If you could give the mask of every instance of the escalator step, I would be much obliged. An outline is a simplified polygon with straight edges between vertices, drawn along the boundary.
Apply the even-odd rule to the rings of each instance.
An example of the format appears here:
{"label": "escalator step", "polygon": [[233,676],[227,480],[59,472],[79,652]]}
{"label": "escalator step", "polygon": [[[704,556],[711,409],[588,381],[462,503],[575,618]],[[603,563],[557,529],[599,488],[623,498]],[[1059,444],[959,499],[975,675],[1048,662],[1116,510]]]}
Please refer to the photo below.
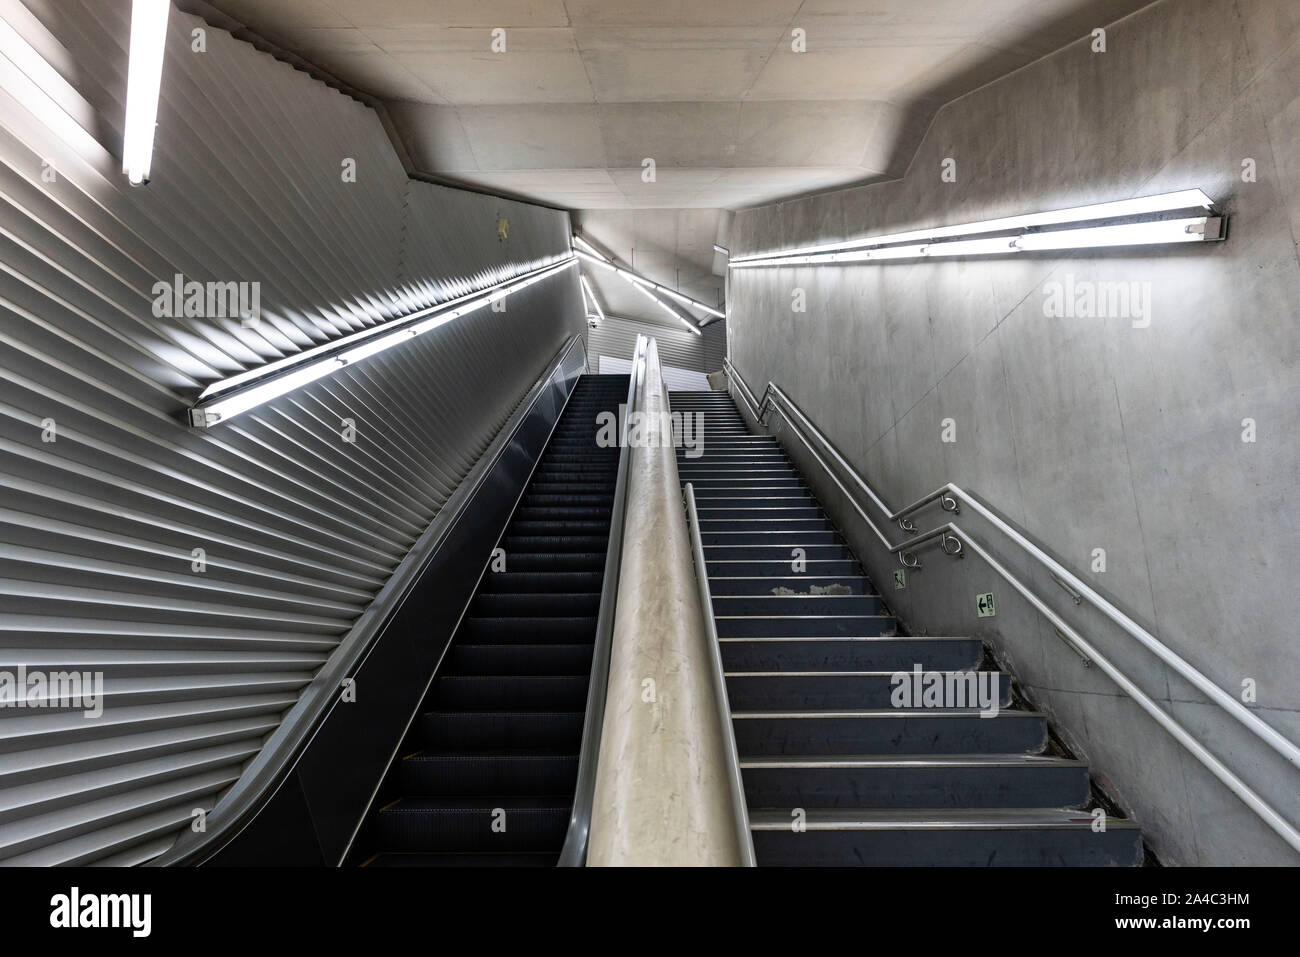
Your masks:
{"label": "escalator step", "polygon": [[588,480],[606,473],[616,473],[618,465],[617,459],[606,459],[602,458],[579,461],[560,461],[544,459],[535,473],[539,479],[544,480],[549,476],[556,476],[562,481],[570,475]]}
{"label": "escalator step", "polygon": [[565,537],[575,535],[583,537],[594,536],[609,536],[609,520],[554,519],[550,520],[517,520],[512,522],[508,533],[511,538],[544,536]]}
{"label": "escalator step", "polygon": [[576,784],[578,758],[576,754],[553,755],[520,753],[516,754],[436,753],[420,752],[402,758],[398,779],[406,794],[470,795],[489,793],[507,793],[519,795],[564,793],[572,791]]}
{"label": "escalator step", "polygon": [[516,515],[516,522],[573,521],[598,521],[607,528],[610,517],[610,508],[608,504],[559,506],[542,506],[525,504]]}
{"label": "escalator step", "polygon": [[506,708],[525,710],[551,711],[557,709],[578,710],[585,709],[588,675],[566,676],[468,676],[449,675],[434,678],[431,703],[440,708],[451,710],[500,710]]}
{"label": "escalator step", "polygon": [[544,572],[540,571],[511,571],[491,573],[484,577],[482,587],[485,593],[525,595],[523,594],[563,594],[599,592],[602,586],[603,576],[600,572],[570,571]]}
{"label": "escalator step", "polygon": [[504,795],[403,798],[380,810],[375,819],[377,840],[383,849],[409,852],[450,851],[558,851],[562,844],[571,813],[572,793],[546,796]]}
{"label": "escalator step", "polygon": [[523,868],[528,867],[555,867],[558,862],[558,853],[548,852],[521,852],[517,853],[497,852],[474,853],[470,852],[430,852],[380,853],[363,866],[381,868],[404,867],[446,867],[450,868],[493,867]]}
{"label": "escalator step", "polygon": [[547,552],[510,552],[505,557],[507,572],[573,572],[577,571],[602,573],[605,565],[606,554],[603,548],[598,550],[563,553]]}
{"label": "escalator step", "polygon": [[471,605],[471,614],[475,617],[491,618],[497,617],[559,618],[593,617],[599,612],[600,592],[571,594],[480,594]]}
{"label": "escalator step", "polygon": [[558,617],[539,619],[524,617],[512,617],[468,618],[462,626],[459,634],[460,642],[475,644],[520,644],[541,643],[580,644],[594,641],[596,626],[596,616],[586,617]]}
{"label": "escalator step", "polygon": [[619,457],[615,450],[605,450],[601,449],[585,450],[579,445],[555,448],[547,452],[541,459],[542,463],[558,463],[598,464],[603,467],[612,463],[616,468]]}
{"label": "escalator step", "polygon": [[584,481],[577,477],[567,481],[546,481],[535,479],[529,487],[529,495],[549,495],[572,496],[598,494],[611,496],[617,473],[610,475],[608,482],[602,481]]}
{"label": "escalator step", "polygon": [[588,506],[601,508],[608,512],[613,502],[613,493],[556,495],[536,494],[525,494],[523,505],[528,508],[537,507],[564,506]]}
{"label": "escalator step", "polygon": [[444,667],[444,674],[473,675],[574,675],[590,669],[593,644],[522,644],[458,644],[449,651]]}
{"label": "escalator step", "polygon": [[580,710],[563,712],[482,711],[478,712],[431,711],[422,713],[416,723],[414,745],[430,749],[446,749],[455,748],[492,750],[532,749],[560,753],[578,748],[585,714]]}
{"label": "escalator step", "polygon": [[603,555],[608,543],[607,535],[594,536],[586,534],[580,535],[508,535],[503,541],[503,546],[508,554],[512,552],[536,552],[543,551],[566,552],[599,552]]}

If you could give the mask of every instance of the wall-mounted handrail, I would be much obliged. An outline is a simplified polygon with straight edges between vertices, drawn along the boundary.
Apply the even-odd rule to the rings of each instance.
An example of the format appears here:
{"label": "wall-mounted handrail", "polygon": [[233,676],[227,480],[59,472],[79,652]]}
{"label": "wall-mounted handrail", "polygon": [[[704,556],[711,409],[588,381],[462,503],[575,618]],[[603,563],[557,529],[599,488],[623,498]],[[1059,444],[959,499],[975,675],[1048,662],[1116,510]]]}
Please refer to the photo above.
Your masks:
{"label": "wall-mounted handrail", "polygon": [[[891,543],[857,500],[864,495],[890,521],[901,521],[931,502],[942,501],[944,510],[955,513],[963,502],[1050,572],[1055,580],[1074,595],[1082,598],[1153,653],[1294,766],[1300,767],[1300,749],[1182,658],[969,493],[950,482],[895,513],[777,384],[769,382],[760,401],[728,357],[724,365],[754,420],[765,427],[767,410],[778,412],[890,553],[908,567],[920,567],[913,553],[920,542],[938,539],[948,555],[964,554],[967,549],[981,558],[1051,623],[1084,660],[1095,664],[1294,849],[1300,851],[1300,832],[1214,756],[1153,699],[1147,695],[979,543],[951,521],[899,543]],[[814,439],[860,492],[859,496],[846,487],[813,443]]]}
{"label": "wall-mounted handrail", "polygon": [[586,862],[601,736],[608,685],[610,656],[618,592],[626,511],[628,464],[629,456],[627,438],[628,423],[639,393],[638,387],[645,373],[645,363],[648,338],[639,334],[635,344],[625,408],[630,415],[620,415],[620,451],[603,580],[579,758],[574,804],[558,866],[581,867]]}
{"label": "wall-mounted handrail", "polygon": [[[944,486],[915,501],[903,509],[892,511],[874,490],[858,476],[851,466],[831,443],[824,442],[826,449],[841,467],[858,485],[861,490],[884,515],[888,521],[904,523],[907,517],[933,501],[943,500],[953,486]],[[766,424],[766,410],[777,408],[772,397],[781,398],[800,419],[820,437],[820,432],[806,418],[801,411],[775,383],[769,381],[761,399],[755,399],[747,384],[728,358],[724,358],[724,364],[735,381],[741,385],[746,401],[759,424]],[[944,502],[945,510],[954,512],[959,511],[955,503]],[[905,530],[912,531],[910,525],[904,525]]]}
{"label": "wall-mounted handrail", "polygon": [[724,668],[711,598],[706,561],[694,492],[693,483],[686,483],[684,494],[699,596],[706,625],[719,723],[723,730],[723,739],[728,771],[728,778],[737,832],[737,843],[741,853],[742,866],[751,867],[756,866],[756,862],[741,769],[726,685]]}

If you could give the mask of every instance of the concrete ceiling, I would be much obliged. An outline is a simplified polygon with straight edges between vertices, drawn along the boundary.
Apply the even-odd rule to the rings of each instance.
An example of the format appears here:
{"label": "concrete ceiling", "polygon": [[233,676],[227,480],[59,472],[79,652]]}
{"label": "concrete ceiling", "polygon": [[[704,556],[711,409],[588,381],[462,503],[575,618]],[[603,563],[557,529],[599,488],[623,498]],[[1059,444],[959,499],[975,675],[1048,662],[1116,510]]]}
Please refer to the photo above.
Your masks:
{"label": "concrete ceiling", "polygon": [[[715,302],[725,263],[711,254],[725,227],[726,211],[902,174],[937,107],[1152,2],[1128,0],[209,0],[219,10],[356,88],[384,101],[415,168],[443,179],[583,212],[574,218],[616,254],[660,282],[691,284],[699,298]],[[648,318],[645,300],[609,276],[593,276],[612,311]],[[492,52],[493,30],[505,30],[505,52]],[[805,31],[806,53],[792,50],[794,30]],[[656,162],[653,183],[642,176],[645,159]]]}
{"label": "concrete ceiling", "polygon": [[[272,40],[389,104],[416,165],[427,172],[569,208],[737,208],[900,173],[936,107],[1146,4],[1149,0],[454,0],[214,0],[215,6]],[[655,183],[643,182],[642,163],[648,157],[658,164]],[[504,29],[506,51],[492,53],[492,30]],[[806,53],[791,49],[794,29],[806,31]]]}

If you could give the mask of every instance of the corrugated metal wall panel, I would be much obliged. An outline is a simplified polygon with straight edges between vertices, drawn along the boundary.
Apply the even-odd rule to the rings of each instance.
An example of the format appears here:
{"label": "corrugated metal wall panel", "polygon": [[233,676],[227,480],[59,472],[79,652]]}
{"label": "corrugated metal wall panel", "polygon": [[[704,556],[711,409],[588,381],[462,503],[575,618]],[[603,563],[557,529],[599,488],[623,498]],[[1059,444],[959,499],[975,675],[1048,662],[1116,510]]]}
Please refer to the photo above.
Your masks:
{"label": "corrugated metal wall panel", "polygon": [[661,361],[666,365],[708,374],[721,369],[725,352],[725,321],[715,321],[704,327],[700,337],[686,329],[621,317],[608,316],[594,329],[588,326],[587,341],[589,368],[593,373],[599,370],[599,355],[630,360],[638,333],[656,338]]}
{"label": "corrugated metal wall panel", "polygon": [[[691,391],[708,391],[710,388],[706,374],[691,370],[683,370],[676,367],[661,364],[662,377],[665,385],[670,392]],[[630,374],[632,367],[632,360],[625,360],[605,355],[600,357],[600,374],[605,375],[617,374],[622,375]]]}
{"label": "corrugated metal wall panel", "polygon": [[[205,434],[183,428],[178,418],[204,384],[526,270],[567,251],[568,217],[554,211],[408,181],[372,111],[222,32],[208,27],[206,53],[191,51],[191,31],[203,21],[172,11],[153,179],[143,191],[128,188],[118,160],[131,5],[127,0],[0,1],[6,31],[0,59],[0,429],[4,482],[0,497],[0,674],[78,670],[104,674],[104,714],[90,719],[74,708],[0,708],[0,859],[9,863],[139,862],[167,847],[177,831],[236,779],[569,334],[579,331],[582,311],[575,270],[511,296],[504,314],[485,309],[267,404]],[[262,283],[262,321],[154,315],[153,285],[178,273],[189,279]],[[90,136],[58,127],[57,102]],[[340,171],[346,157],[357,159],[357,183],[344,183]],[[497,238],[498,215],[510,220],[509,240]],[[344,419],[356,422],[356,442],[343,440]]]}
{"label": "corrugated metal wall panel", "polygon": [[713,321],[702,329],[702,344],[703,370],[706,374],[722,370],[727,352],[727,324],[725,320]]}

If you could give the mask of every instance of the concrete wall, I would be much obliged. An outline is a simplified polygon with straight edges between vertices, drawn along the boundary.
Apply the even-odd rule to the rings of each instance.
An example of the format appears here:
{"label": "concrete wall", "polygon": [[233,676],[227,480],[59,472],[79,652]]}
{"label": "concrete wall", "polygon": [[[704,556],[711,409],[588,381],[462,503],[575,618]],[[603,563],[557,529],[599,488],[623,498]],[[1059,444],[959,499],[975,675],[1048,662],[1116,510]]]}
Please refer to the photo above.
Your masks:
{"label": "concrete wall", "polygon": [[[736,218],[731,249],[737,255],[928,225],[957,223],[1191,187],[1204,188],[1232,217],[1229,241],[1205,247],[860,266],[733,270],[729,290],[732,359],[758,392],[770,378],[782,386],[895,508],[950,480],[979,496],[1232,695],[1250,678],[1258,684],[1257,714],[1293,740],[1300,740],[1300,655],[1296,654],[1300,447],[1294,424],[1300,401],[1300,260],[1300,6],[1290,0],[1165,0],[1108,27],[1106,52],[1094,52],[1086,38],[942,109],[903,179],[742,212]],[[1188,864],[1296,864],[1300,858],[1101,674],[1089,669],[977,559],[951,560],[931,549],[903,592],[888,592],[902,618],[917,633],[972,633],[985,637],[1113,795],[1134,815],[1164,861]],[[1300,821],[1299,774],[1123,633],[1081,608],[972,516],[961,524],[1032,578],[1038,591],[1292,821]],[[1077,281],[1150,283],[1150,325],[1124,318],[1047,318],[1046,283]],[[829,492],[826,496],[876,578],[887,582],[893,566]],[[997,618],[976,618],[975,594],[996,592]],[[941,162],[956,159],[957,181],[941,183]],[[806,290],[807,313],[792,312],[794,288]],[[940,441],[943,419],[955,419],[956,442]],[[1107,551],[1105,573],[1090,570],[1097,548]],[[1242,441],[1246,418],[1257,422],[1257,442]],[[1256,182],[1242,181],[1245,159],[1254,160]]]}

